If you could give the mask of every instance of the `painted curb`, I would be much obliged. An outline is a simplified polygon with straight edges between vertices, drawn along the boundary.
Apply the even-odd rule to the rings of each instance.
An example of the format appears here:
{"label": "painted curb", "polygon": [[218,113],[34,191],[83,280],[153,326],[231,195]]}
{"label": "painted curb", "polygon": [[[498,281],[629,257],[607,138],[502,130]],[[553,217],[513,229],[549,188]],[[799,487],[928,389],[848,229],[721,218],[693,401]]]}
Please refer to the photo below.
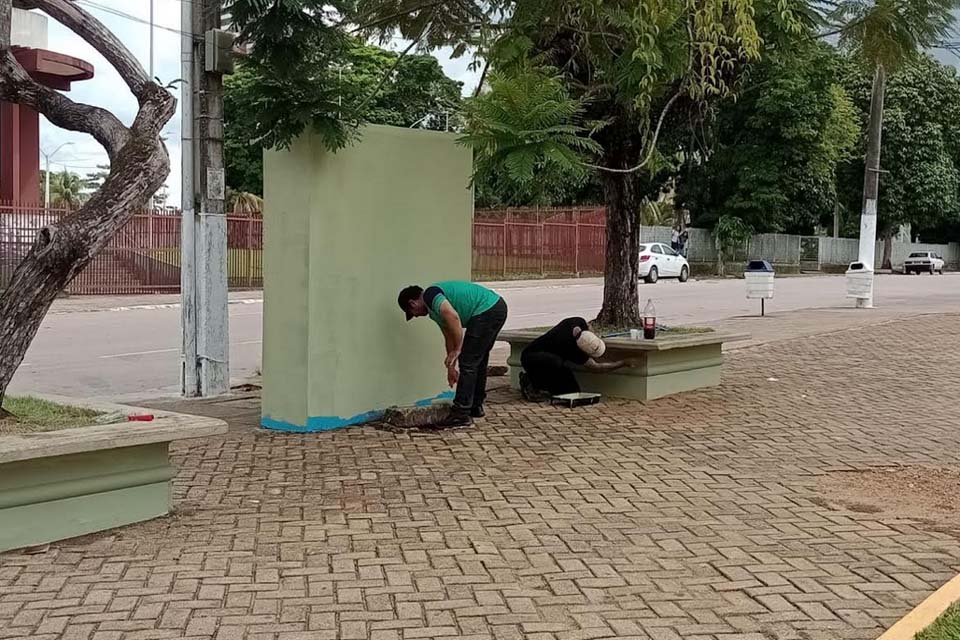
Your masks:
{"label": "painted curb", "polygon": [[960,574],[946,583],[880,636],[877,640],[913,640],[915,635],[929,626],[954,603],[960,600]]}

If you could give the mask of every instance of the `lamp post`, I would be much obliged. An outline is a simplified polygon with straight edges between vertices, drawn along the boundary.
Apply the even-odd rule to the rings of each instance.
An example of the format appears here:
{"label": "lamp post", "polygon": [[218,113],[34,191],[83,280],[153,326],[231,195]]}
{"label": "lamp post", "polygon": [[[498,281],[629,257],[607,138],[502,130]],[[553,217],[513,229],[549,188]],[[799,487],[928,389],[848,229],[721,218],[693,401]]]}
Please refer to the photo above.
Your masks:
{"label": "lamp post", "polygon": [[44,198],[44,207],[49,209],[50,203],[50,161],[64,146],[72,146],[74,142],[65,142],[60,145],[50,153],[46,153],[41,149],[40,151],[45,160],[45,175]]}

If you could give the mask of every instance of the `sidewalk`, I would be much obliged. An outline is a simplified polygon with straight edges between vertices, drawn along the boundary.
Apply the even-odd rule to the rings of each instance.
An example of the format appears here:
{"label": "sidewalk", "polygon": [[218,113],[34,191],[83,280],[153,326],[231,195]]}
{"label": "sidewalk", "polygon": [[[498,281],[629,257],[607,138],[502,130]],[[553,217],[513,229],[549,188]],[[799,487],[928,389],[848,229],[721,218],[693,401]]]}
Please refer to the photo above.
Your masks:
{"label": "sidewalk", "polygon": [[[126,295],[108,296],[72,296],[62,297],[55,300],[49,312],[53,314],[64,313],[108,311],[125,311],[139,309],[170,308],[179,307],[181,302],[181,295],[177,294]],[[262,290],[229,292],[229,300],[231,304],[261,302],[263,298]]]}
{"label": "sidewalk", "polygon": [[[960,398],[960,315],[924,316],[857,328],[841,312],[810,334],[816,311],[769,320],[769,326],[794,327],[786,338],[728,352],[722,387],[643,403],[610,400],[579,410],[524,404],[504,386],[491,392],[487,418],[471,430],[451,432],[393,432],[374,425],[318,434],[286,434],[260,430],[257,398],[249,393],[218,401],[164,401],[156,406],[225,417],[232,427],[227,436],[176,446],[175,516],[51,546],[37,554],[0,554],[0,638],[112,640],[174,638],[217,640],[411,640],[415,639],[568,640],[599,638],[654,640],[795,640],[872,639],[960,570],[960,537],[929,514],[919,520],[884,503],[838,502],[822,483],[853,485],[864,471],[891,469],[960,469],[960,418],[949,398]],[[907,389],[902,385],[902,370],[934,369],[939,375]],[[955,514],[960,508],[956,492],[943,494]],[[895,489],[908,500],[910,488],[905,481]]]}

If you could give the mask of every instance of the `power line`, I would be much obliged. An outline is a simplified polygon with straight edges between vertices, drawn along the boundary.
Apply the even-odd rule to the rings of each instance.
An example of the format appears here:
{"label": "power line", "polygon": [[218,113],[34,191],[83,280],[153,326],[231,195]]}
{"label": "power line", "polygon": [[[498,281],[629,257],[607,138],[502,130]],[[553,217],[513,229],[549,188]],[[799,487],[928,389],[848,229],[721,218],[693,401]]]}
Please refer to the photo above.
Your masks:
{"label": "power line", "polygon": [[[151,25],[150,21],[111,7],[99,4],[90,0],[75,0],[76,3],[94,9],[119,17],[135,22],[149,26]],[[153,27],[159,29],[167,31],[181,36],[186,35],[183,31],[175,28],[166,26],[161,24],[153,23]]]}

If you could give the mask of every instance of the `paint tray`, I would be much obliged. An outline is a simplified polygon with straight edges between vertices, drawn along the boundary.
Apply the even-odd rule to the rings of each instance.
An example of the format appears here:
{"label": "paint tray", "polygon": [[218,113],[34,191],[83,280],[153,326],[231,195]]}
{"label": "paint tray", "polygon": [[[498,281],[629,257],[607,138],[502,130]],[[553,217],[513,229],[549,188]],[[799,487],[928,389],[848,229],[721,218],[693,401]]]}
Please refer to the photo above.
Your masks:
{"label": "paint tray", "polygon": [[571,408],[588,405],[597,404],[601,398],[601,394],[597,393],[577,392],[578,393],[561,394],[551,398],[551,405],[562,405]]}

